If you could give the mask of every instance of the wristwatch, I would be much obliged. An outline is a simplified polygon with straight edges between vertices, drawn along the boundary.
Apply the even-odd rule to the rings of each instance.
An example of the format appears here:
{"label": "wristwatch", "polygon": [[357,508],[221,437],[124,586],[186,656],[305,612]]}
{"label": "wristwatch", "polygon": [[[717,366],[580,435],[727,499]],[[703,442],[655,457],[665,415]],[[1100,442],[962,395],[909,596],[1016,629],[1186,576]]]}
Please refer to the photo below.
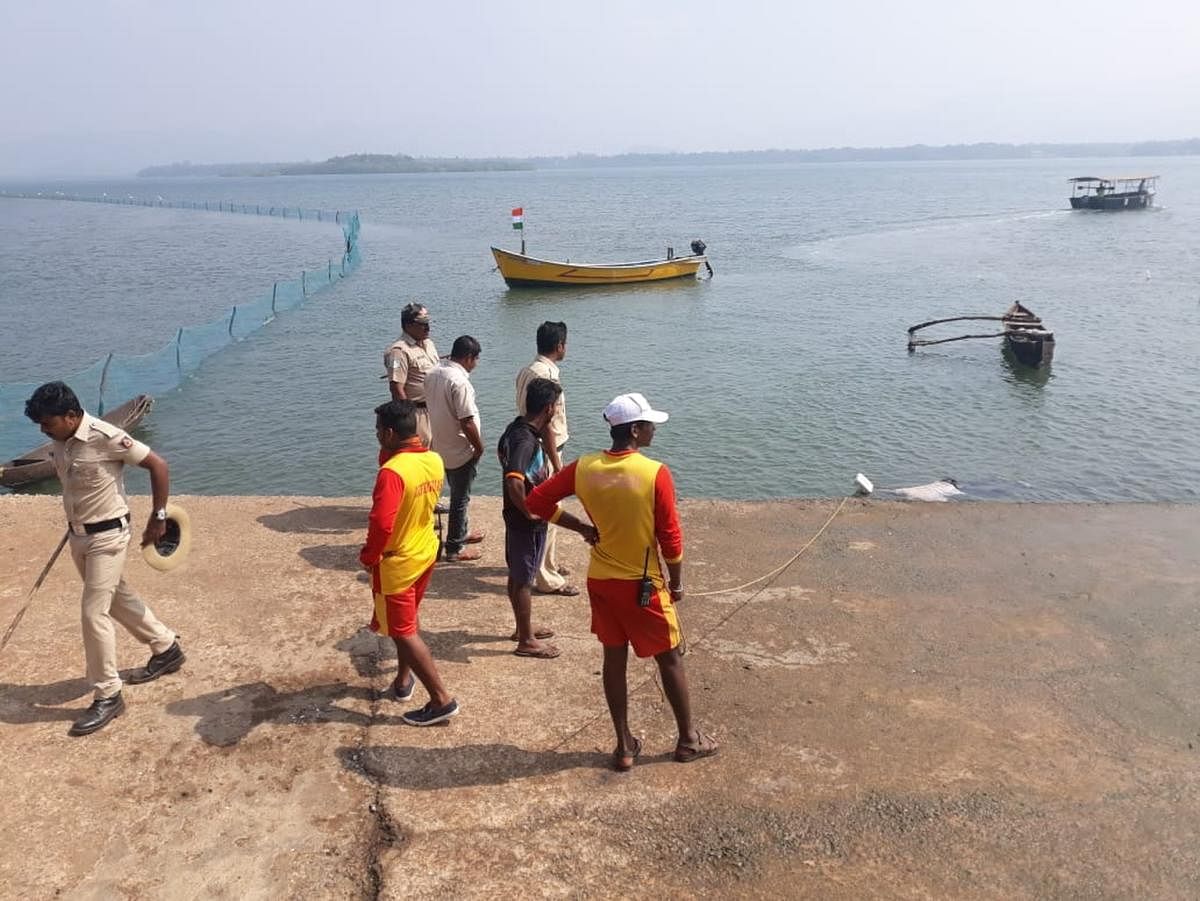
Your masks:
{"label": "wristwatch", "polygon": [[164,508],[153,511],[153,519],[161,522],[165,522],[167,518],[167,512],[165,508]]}

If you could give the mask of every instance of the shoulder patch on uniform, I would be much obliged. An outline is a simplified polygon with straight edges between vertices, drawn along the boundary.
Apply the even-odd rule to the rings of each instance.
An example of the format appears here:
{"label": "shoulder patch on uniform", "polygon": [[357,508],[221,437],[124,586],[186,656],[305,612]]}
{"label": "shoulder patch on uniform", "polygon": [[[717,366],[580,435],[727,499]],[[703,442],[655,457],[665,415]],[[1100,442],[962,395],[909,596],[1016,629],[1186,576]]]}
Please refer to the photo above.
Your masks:
{"label": "shoulder patch on uniform", "polygon": [[120,442],[121,446],[127,449],[132,447],[133,441],[130,437],[126,436],[121,439]]}

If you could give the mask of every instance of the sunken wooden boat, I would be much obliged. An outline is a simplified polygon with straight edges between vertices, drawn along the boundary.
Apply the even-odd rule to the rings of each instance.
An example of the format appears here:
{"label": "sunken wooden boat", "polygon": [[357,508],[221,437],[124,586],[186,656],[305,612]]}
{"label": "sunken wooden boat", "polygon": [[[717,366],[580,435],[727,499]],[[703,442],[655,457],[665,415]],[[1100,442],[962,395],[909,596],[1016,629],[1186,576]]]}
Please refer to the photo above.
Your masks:
{"label": "sunken wooden boat", "polygon": [[[1005,347],[1016,361],[1026,366],[1036,368],[1049,365],[1053,358],[1055,346],[1055,335],[1045,328],[1040,318],[1019,302],[1015,302],[1002,316],[962,316],[931,320],[908,328],[908,349],[911,353],[915,348],[971,339],[1002,338]],[[1003,330],[984,334],[973,334],[933,339],[916,337],[915,332],[928,327],[956,321],[988,321],[1001,323]]]}
{"label": "sunken wooden boat", "polygon": [[[0,464],[0,486],[12,488],[23,486],[54,477],[56,472],[50,454],[53,444],[48,442],[22,456]],[[100,416],[106,421],[128,431],[138,425],[150,411],[154,402],[153,397],[143,393]]]}
{"label": "sunken wooden boat", "polygon": [[491,247],[499,271],[509,287],[523,287],[612,285],[649,282],[694,277],[701,266],[705,266],[710,276],[712,271],[704,252],[707,245],[698,240],[691,243],[692,254],[676,257],[669,248],[667,257],[663,259],[622,263],[576,263],[546,260]]}

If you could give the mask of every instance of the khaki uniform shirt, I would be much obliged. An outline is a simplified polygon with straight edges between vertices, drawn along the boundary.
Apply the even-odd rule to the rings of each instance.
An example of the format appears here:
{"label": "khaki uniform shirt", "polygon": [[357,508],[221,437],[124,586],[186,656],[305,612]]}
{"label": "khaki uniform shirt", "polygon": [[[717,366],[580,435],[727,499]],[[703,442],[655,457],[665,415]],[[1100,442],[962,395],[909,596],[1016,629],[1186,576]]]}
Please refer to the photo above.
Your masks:
{"label": "khaki uniform shirt", "polygon": [[388,381],[401,384],[407,399],[417,403],[426,403],[424,385],[426,374],[440,362],[434,342],[429,337],[418,342],[405,332],[385,353],[384,360]]}
{"label": "khaki uniform shirt", "polygon": [[[535,360],[521,370],[516,377],[516,406],[519,415],[525,416],[526,394],[529,383],[536,378],[547,378],[559,384],[559,367],[555,362],[544,356],[538,355]],[[565,393],[560,395],[558,408],[550,423],[550,433],[554,440],[556,448],[561,448],[569,438],[565,408]]]}
{"label": "khaki uniform shirt", "polygon": [[62,486],[64,508],[68,520],[74,527],[122,517],[129,512],[124,489],[123,471],[126,464],[138,465],[149,455],[150,447],[132,438],[118,426],[84,413],[76,432],[64,442],[53,441],[51,453],[57,474]]}

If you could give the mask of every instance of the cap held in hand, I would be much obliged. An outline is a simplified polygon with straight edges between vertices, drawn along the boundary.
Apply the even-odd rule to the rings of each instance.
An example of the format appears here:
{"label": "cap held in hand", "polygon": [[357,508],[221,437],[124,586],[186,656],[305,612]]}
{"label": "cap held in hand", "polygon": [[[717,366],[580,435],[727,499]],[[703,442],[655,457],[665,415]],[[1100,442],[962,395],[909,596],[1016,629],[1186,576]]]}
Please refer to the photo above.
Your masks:
{"label": "cap held in hand", "polygon": [[142,549],[143,559],[153,568],[162,572],[170,572],[182,565],[186,560],[190,549],[192,533],[189,516],[183,508],[173,502],[166,505],[165,535],[155,543],[146,545]]}

